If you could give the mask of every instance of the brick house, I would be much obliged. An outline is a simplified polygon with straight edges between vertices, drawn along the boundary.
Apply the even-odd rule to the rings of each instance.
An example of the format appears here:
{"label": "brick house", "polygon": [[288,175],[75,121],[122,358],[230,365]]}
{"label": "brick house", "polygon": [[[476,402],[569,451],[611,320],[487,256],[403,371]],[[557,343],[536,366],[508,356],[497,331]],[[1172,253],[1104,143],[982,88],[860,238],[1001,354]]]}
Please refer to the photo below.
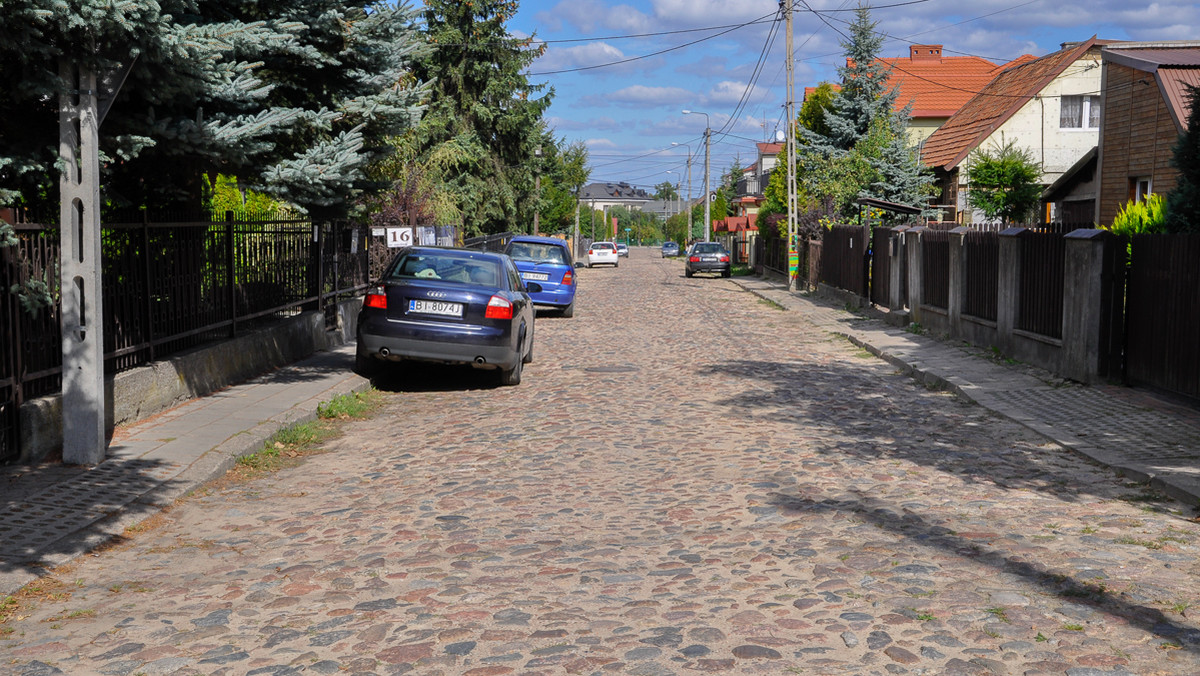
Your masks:
{"label": "brick house", "polygon": [[1179,172],[1170,166],[1174,146],[1180,134],[1185,131],[1189,112],[1185,85],[1200,86],[1200,42],[1123,43],[1106,46],[1102,52],[1103,65],[1101,90],[1104,104],[1098,144],[1097,170],[1100,186],[1094,205],[1095,220],[1101,224],[1111,224],[1118,211],[1130,200],[1141,201],[1149,192],[1164,195],[1174,187]]}

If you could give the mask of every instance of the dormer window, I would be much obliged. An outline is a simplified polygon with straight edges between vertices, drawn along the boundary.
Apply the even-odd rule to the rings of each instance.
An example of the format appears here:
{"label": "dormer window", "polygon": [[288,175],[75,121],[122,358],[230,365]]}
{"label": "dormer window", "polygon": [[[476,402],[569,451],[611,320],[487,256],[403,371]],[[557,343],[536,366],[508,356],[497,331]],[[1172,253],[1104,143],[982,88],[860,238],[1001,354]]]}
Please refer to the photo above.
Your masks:
{"label": "dormer window", "polygon": [[1099,128],[1101,104],[1101,97],[1092,95],[1061,96],[1060,121],[1060,128],[1065,129],[1095,130]]}

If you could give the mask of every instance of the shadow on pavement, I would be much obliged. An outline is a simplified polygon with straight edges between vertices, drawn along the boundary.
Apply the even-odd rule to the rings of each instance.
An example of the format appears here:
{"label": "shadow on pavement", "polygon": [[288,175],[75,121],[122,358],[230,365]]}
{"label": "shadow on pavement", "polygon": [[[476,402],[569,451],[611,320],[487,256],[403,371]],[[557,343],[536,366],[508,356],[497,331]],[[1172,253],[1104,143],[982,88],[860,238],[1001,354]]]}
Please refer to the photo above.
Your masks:
{"label": "shadow on pavement", "polygon": [[447,392],[468,390],[495,389],[500,387],[498,370],[477,369],[467,366],[412,362],[387,364],[371,381],[373,386],[381,391],[392,392]]}
{"label": "shadow on pavement", "polygon": [[162,509],[158,495],[173,492],[177,481],[172,478],[181,470],[177,465],[151,460],[136,459],[105,462],[93,467],[53,464],[0,467],[0,574],[24,573],[39,575],[47,569],[122,536],[112,518],[119,514],[123,523],[136,522]]}
{"label": "shadow on pavement", "polygon": [[[769,495],[768,503],[776,507],[780,513],[793,518],[812,513],[852,513],[885,530],[920,543],[993,568],[998,574],[1019,576],[1046,594],[1059,598],[1065,603],[1082,605],[1117,616],[1129,624],[1193,653],[1200,653],[1200,629],[1177,623],[1156,609],[1108,592],[1100,585],[1050,571],[1034,563],[1020,560],[980,541],[958,535],[949,529],[929,523],[907,509],[902,513],[865,495],[855,500],[833,499],[816,500],[776,492]],[[932,576],[937,571],[924,571]]]}

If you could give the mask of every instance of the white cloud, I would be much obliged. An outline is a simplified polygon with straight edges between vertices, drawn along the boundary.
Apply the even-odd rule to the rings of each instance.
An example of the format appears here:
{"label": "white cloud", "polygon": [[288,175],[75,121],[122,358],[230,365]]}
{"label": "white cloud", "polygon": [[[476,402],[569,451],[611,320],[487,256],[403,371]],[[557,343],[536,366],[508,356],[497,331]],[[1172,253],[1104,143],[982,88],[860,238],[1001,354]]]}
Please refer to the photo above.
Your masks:
{"label": "white cloud", "polygon": [[695,94],[689,90],[677,87],[663,87],[640,85],[634,85],[610,93],[600,94],[584,97],[581,102],[592,105],[614,104],[628,107],[643,108],[666,106],[685,105],[688,101],[695,100]]}
{"label": "white cloud", "polygon": [[566,47],[554,44],[549,45],[543,55],[536,60],[529,70],[534,73],[568,69],[591,66],[620,61],[628,58],[620,49],[603,42],[596,42],[570,47]]}
{"label": "white cloud", "polygon": [[597,149],[601,148],[606,149],[613,149],[618,147],[616,143],[610,139],[606,138],[592,138],[584,141],[584,144],[590,149]]}

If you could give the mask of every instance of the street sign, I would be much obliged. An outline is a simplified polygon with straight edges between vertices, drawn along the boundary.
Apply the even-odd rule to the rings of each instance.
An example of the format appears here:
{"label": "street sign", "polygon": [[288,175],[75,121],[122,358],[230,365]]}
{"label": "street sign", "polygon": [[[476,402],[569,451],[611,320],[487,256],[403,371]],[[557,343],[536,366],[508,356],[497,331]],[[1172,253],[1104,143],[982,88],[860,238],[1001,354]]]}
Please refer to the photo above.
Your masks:
{"label": "street sign", "polygon": [[627,227],[623,229],[626,232],[630,232],[631,230],[631,228]]}
{"label": "street sign", "polygon": [[412,246],[414,242],[413,228],[399,227],[394,228],[390,227],[387,230],[387,247],[394,248]]}

